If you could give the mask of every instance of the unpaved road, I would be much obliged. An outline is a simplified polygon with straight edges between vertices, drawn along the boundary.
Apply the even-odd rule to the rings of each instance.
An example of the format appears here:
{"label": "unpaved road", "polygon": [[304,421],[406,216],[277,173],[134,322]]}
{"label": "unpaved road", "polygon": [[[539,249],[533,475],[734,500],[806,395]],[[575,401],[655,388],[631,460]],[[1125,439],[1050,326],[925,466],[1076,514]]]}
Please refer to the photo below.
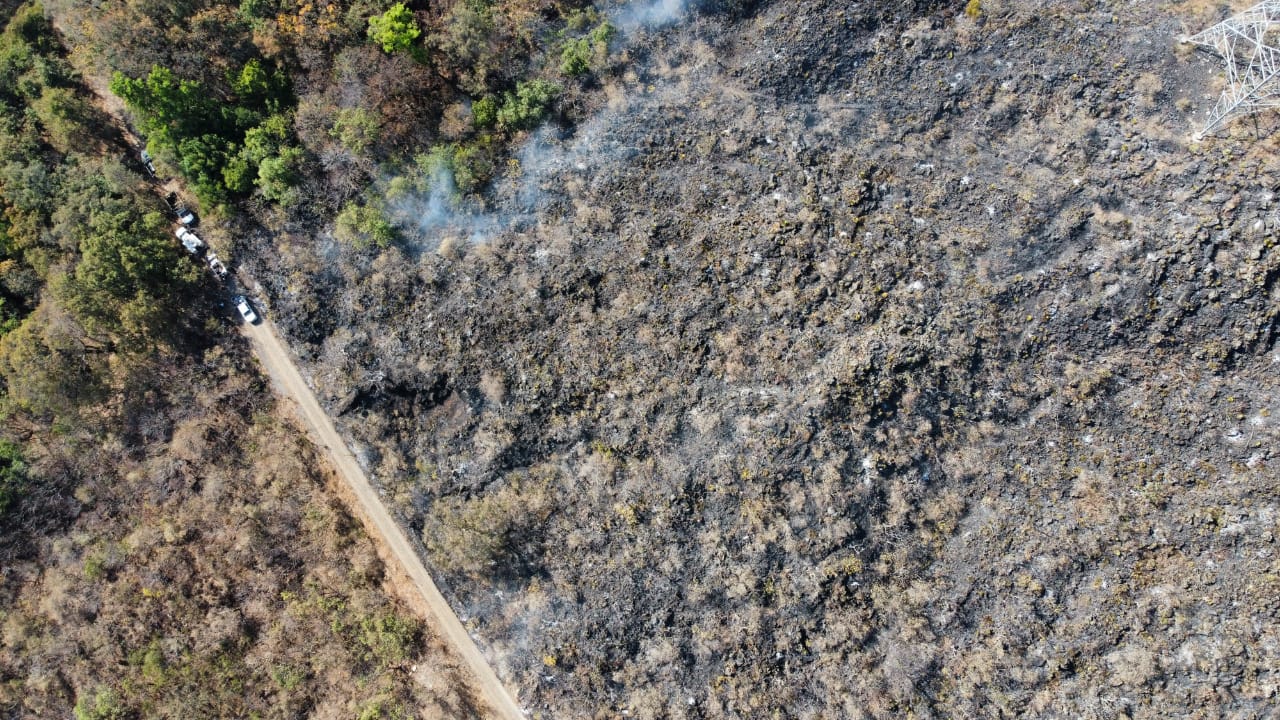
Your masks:
{"label": "unpaved road", "polygon": [[[351,508],[363,521],[367,531],[387,563],[394,582],[407,593],[416,592],[417,597],[405,598],[417,609],[427,613],[434,629],[471,671],[475,684],[492,717],[504,720],[524,720],[525,716],[492,669],[440,592],[400,527],[388,513],[354,457],[298,371],[288,352],[267,319],[260,318],[257,325],[245,323],[242,327],[278,392],[292,400],[314,442],[326,452],[347,490],[347,500],[359,504]],[[116,121],[117,127],[132,153],[145,145],[125,119],[124,103],[107,90],[101,78],[90,76],[85,79],[91,86],[98,107]],[[179,180],[161,180],[161,189],[166,192],[183,192]]]}
{"label": "unpaved road", "polygon": [[438,589],[400,527],[388,513],[360,467],[293,363],[291,357],[267,321],[263,318],[258,325],[244,324],[244,331],[251,341],[258,357],[279,392],[294,402],[299,414],[318,446],[325,449],[339,475],[359,504],[357,510],[374,540],[391,558],[383,558],[399,566],[431,614],[434,628],[472,671],[476,685],[495,718],[522,720],[525,716],[502,684]]}

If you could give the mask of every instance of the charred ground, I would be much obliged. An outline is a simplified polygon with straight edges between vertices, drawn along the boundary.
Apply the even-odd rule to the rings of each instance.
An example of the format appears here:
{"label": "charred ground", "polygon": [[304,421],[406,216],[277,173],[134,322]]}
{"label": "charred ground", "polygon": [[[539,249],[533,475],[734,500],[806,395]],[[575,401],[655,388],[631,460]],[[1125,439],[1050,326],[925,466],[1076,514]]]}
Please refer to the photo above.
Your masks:
{"label": "charred ground", "polygon": [[955,3],[763,3],[740,15],[707,13],[632,40],[620,74],[604,79],[583,124],[535,146],[487,199],[506,229],[477,240],[464,220],[416,245],[362,253],[298,235],[260,249],[251,263],[329,397],[391,498],[536,714],[554,717],[884,717],[1260,715],[1276,694],[1275,578],[1276,298],[1275,117],[1195,145],[1189,138],[1216,80],[1210,60],[1176,46],[1181,32],[1221,17],[1202,3],[990,2],[969,16]]}

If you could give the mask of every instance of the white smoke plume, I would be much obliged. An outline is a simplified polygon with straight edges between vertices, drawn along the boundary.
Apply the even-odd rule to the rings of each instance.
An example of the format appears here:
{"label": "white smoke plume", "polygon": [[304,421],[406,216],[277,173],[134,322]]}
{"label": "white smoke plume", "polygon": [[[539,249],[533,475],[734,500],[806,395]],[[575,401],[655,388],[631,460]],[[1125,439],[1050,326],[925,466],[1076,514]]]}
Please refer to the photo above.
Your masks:
{"label": "white smoke plume", "polygon": [[645,28],[656,28],[666,25],[682,18],[686,10],[686,0],[651,0],[647,2],[638,2],[628,3],[616,12],[611,19],[613,23],[619,27],[625,32],[633,32],[638,29]]}
{"label": "white smoke plume", "polygon": [[[579,124],[564,138],[560,129],[544,127],[532,133],[524,145],[513,153],[521,169],[516,177],[498,178],[492,189],[492,195],[501,211],[459,199],[454,181],[446,167],[434,170],[426,193],[390,199],[387,204],[393,218],[407,231],[419,234],[427,240],[422,250],[434,250],[445,237],[474,243],[486,241],[498,232],[532,221],[538,209],[547,199],[547,185],[551,179],[567,172],[586,173],[606,159],[613,160],[640,152],[638,148],[627,147],[616,141],[613,129],[631,113],[631,104],[625,100]],[[687,0],[644,0],[618,3],[608,9],[607,16],[622,32],[619,43],[625,46],[645,31],[659,29],[682,20],[688,9]],[[661,92],[647,98],[655,101]]]}

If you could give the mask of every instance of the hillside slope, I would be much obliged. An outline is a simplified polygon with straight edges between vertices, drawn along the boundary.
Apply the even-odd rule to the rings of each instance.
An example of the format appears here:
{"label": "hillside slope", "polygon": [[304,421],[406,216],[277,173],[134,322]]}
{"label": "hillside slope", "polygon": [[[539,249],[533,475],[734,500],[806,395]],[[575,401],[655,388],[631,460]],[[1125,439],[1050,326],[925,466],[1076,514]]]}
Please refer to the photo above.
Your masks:
{"label": "hillside slope", "polygon": [[1221,17],[1202,3],[980,2],[971,17],[953,2],[861,3],[761,3],[746,14],[692,13],[680,24],[632,33],[625,72],[605,78],[588,119],[568,131],[538,133],[488,198],[490,215],[432,219],[426,243],[360,250],[297,234],[259,245],[252,265],[326,395],[462,607],[506,653],[508,669],[541,717],[982,717],[1251,716],[1271,706],[1277,688],[1276,585],[1277,288],[1275,115],[1195,145],[1189,139],[1218,82],[1213,59],[1176,46],[1180,33]]}

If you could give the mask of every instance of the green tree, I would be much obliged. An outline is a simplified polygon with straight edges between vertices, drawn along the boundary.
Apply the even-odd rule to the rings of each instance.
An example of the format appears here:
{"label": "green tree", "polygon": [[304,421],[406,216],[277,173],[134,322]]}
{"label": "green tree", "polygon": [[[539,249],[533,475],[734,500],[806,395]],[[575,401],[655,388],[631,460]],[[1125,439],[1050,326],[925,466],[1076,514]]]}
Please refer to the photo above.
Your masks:
{"label": "green tree", "polygon": [[408,50],[422,33],[412,13],[403,3],[397,3],[384,13],[370,18],[368,26],[368,37],[386,52],[391,53]]}
{"label": "green tree", "polygon": [[289,95],[288,84],[279,73],[271,74],[258,60],[249,60],[239,71],[228,76],[228,82],[240,101],[234,104],[220,103],[199,83],[176,78],[168,68],[154,66],[147,77],[134,79],[116,72],[109,87],[135,112],[153,150],[171,152],[177,156],[178,166],[203,203],[216,204],[227,201],[231,195],[250,191],[261,160],[240,156],[240,143],[249,132],[272,119]]}
{"label": "green tree", "polygon": [[229,84],[241,103],[254,111],[261,109],[271,113],[277,113],[290,94],[288,78],[278,70],[271,74],[257,58],[249,60],[238,73],[229,74]]}
{"label": "green tree", "polygon": [[225,163],[221,170],[223,186],[231,193],[243,194],[252,191],[256,169],[250,162],[245,153],[241,152],[226,159]]}
{"label": "green tree", "polygon": [[74,415],[78,408],[101,398],[103,389],[102,363],[90,357],[88,345],[79,326],[49,303],[44,303],[17,328],[0,339],[0,371],[6,382],[7,394],[18,406],[39,414],[65,417]]}
{"label": "green tree", "polygon": [[222,171],[224,185],[231,193],[246,193],[252,190],[261,174],[261,165],[264,161],[277,155],[289,137],[289,118],[281,113],[269,117],[260,124],[247,131],[238,153],[229,157]]}
{"label": "green tree", "polygon": [[76,277],[95,291],[101,291],[117,299],[128,299],[141,290],[159,289],[173,260],[168,240],[149,232],[142,232],[125,217],[111,217],[98,224],[107,226],[88,236],[81,246],[82,259],[76,269]]}
{"label": "green tree", "polygon": [[247,131],[242,144],[242,152],[247,154],[251,159],[255,163],[276,153],[280,147],[290,137],[290,118],[283,114],[276,114],[269,117],[259,125]]}
{"label": "green tree", "polygon": [[[89,331],[100,334],[124,333],[136,339],[161,333],[177,309],[176,301],[196,278],[190,264],[182,262],[168,236],[166,220],[156,212],[138,216],[133,207],[123,211],[98,214],[90,219],[90,231],[80,242],[81,259],[62,291],[69,307]],[[146,350],[142,344],[134,342],[131,349]]]}
{"label": "green tree", "polygon": [[205,205],[215,205],[226,201],[228,189],[222,171],[228,160],[228,143],[219,136],[211,133],[198,136],[185,138],[177,145],[180,165],[184,175],[189,179],[196,194]]}
{"label": "green tree", "polygon": [[91,137],[85,131],[85,125],[89,118],[91,112],[88,104],[71,90],[64,88],[45,88],[38,99],[31,106],[45,130],[47,138],[53,147],[64,154],[75,150],[84,151]]}
{"label": "green tree", "polygon": [[301,167],[304,154],[303,149],[296,147],[284,147],[277,155],[264,159],[259,165],[256,183],[265,198],[286,207],[293,205],[298,201],[299,195],[296,186],[301,178]]}
{"label": "green tree", "polygon": [[0,37],[0,93],[28,102],[39,96],[44,88],[68,84],[75,74],[60,55],[57,37],[39,3],[25,4],[15,11]]}
{"label": "green tree", "polygon": [[221,108],[199,82],[177,79],[169,69],[155,65],[147,77],[134,79],[117,72],[113,76],[109,86],[111,91],[122,99],[132,109],[140,115],[140,127],[152,140],[170,149],[176,149],[180,139],[199,136],[220,130]]}

